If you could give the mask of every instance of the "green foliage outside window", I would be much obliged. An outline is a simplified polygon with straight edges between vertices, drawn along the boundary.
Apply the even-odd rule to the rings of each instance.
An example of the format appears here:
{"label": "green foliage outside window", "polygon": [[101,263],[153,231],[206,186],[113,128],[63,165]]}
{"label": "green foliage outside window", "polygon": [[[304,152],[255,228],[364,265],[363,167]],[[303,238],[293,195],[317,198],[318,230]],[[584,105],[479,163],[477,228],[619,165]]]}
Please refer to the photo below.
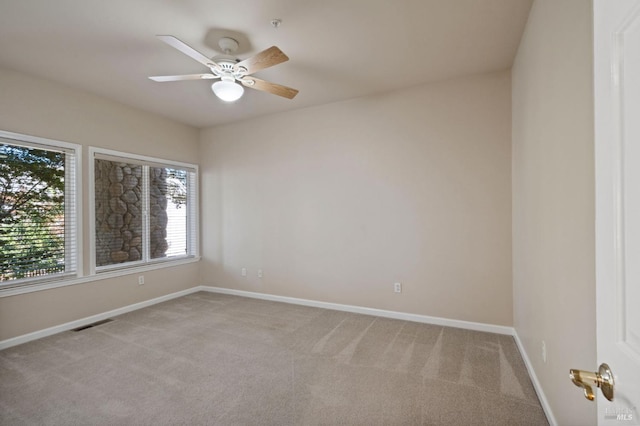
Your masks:
{"label": "green foliage outside window", "polygon": [[65,154],[60,152],[30,148],[0,143],[0,281],[4,281],[64,271],[64,218]]}

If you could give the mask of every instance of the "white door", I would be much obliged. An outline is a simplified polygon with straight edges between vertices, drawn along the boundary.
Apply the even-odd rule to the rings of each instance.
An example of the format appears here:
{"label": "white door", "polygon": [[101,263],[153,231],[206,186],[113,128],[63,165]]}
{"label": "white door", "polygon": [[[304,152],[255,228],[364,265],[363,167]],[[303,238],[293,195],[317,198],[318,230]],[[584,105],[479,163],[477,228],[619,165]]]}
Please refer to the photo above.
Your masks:
{"label": "white door", "polygon": [[598,405],[598,425],[640,425],[640,302],[640,0],[594,0],[594,70],[596,193],[596,226],[597,352],[598,364],[607,363],[611,368],[615,380],[613,401],[608,401],[596,388]]}

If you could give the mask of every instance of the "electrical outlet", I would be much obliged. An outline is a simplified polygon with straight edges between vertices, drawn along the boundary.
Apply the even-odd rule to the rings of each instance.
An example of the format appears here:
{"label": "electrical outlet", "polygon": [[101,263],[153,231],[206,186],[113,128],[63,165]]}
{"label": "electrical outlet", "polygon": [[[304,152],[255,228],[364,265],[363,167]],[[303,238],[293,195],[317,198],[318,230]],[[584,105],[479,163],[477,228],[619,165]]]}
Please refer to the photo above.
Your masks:
{"label": "electrical outlet", "polygon": [[263,273],[262,269],[258,269],[257,272],[258,279],[259,278],[263,278]]}
{"label": "electrical outlet", "polygon": [[543,339],[542,343],[541,350],[542,359],[545,364],[547,363],[547,354],[546,343]]}
{"label": "electrical outlet", "polygon": [[145,281],[144,279],[144,275],[140,275],[138,278],[138,285],[144,285]]}
{"label": "electrical outlet", "polygon": [[401,293],[402,289],[402,284],[398,282],[396,283],[394,283],[394,292],[397,293]]}
{"label": "electrical outlet", "polygon": [[243,267],[241,270],[241,275],[244,277],[248,276],[247,275],[247,269]]}

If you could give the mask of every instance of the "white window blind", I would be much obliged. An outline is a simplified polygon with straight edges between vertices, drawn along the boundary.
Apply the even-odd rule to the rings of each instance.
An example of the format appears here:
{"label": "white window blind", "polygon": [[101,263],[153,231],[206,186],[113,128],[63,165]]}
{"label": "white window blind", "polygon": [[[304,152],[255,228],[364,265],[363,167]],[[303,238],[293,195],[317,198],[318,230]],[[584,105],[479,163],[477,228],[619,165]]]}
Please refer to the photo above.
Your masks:
{"label": "white window blind", "polygon": [[79,147],[75,145],[5,132],[0,133],[0,289],[48,280],[75,277],[78,271],[78,221],[77,212],[78,182],[77,175]]}
{"label": "white window blind", "polygon": [[195,256],[197,249],[196,215],[197,209],[197,170],[195,166],[165,162],[151,158],[95,151],[93,160],[94,190],[95,267],[97,272],[161,261],[165,261]]}

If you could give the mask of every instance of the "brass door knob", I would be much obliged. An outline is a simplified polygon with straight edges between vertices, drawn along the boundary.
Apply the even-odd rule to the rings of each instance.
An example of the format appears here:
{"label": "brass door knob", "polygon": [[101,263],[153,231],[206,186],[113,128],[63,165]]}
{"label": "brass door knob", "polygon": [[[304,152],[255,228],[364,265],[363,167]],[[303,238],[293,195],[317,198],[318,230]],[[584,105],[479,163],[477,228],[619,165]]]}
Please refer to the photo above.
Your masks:
{"label": "brass door knob", "polygon": [[573,369],[570,370],[570,378],[576,386],[583,388],[585,397],[592,402],[595,398],[592,387],[593,386],[599,387],[607,400],[612,401],[614,397],[614,376],[609,366],[605,363],[600,365],[598,372],[591,372]]}

